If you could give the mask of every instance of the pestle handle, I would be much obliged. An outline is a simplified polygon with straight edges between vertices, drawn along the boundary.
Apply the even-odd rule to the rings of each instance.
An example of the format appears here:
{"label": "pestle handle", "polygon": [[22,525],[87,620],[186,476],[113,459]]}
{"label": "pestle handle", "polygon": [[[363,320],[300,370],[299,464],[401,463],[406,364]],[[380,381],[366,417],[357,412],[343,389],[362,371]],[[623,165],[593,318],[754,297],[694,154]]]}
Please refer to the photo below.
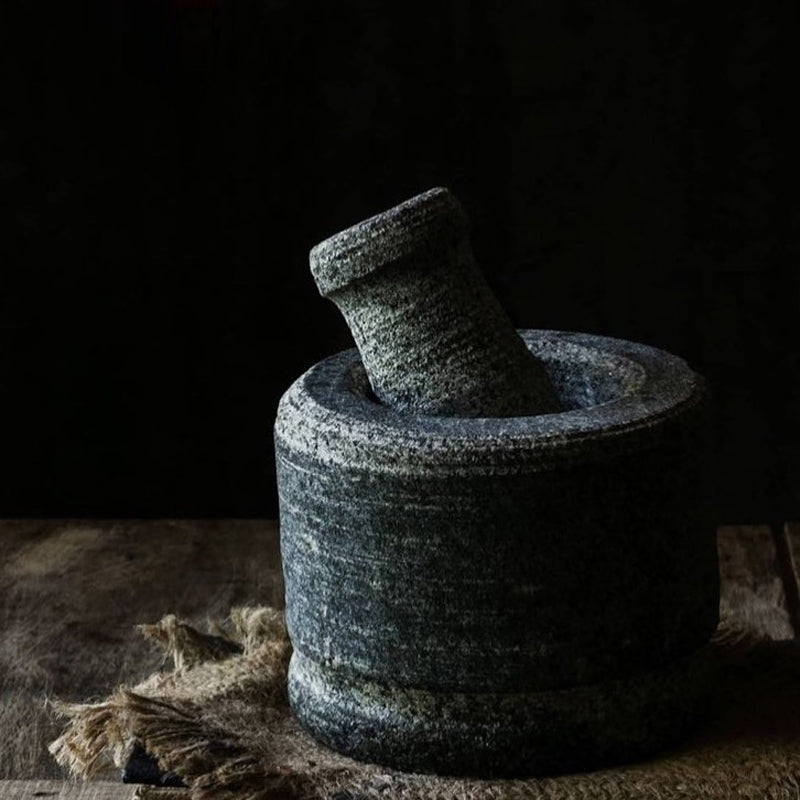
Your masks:
{"label": "pestle handle", "polygon": [[457,199],[446,188],[434,188],[338,233],[315,246],[310,253],[311,270],[321,294],[333,301],[344,315],[359,350],[374,393],[384,404],[415,414],[478,417],[528,416],[562,410],[544,367],[527,348],[476,266],[469,241],[467,216]]}

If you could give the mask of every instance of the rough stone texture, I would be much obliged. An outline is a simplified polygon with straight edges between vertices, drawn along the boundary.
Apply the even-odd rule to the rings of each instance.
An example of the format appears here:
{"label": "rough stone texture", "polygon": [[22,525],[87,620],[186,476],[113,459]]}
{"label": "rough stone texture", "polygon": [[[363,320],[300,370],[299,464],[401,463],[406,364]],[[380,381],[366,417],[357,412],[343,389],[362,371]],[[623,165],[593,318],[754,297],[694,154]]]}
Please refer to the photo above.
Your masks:
{"label": "rough stone texture", "polygon": [[409,772],[438,772],[476,776],[514,776],[583,771],[635,760],[679,739],[691,728],[706,692],[713,667],[709,649],[703,649],[685,658],[670,662],[665,667],[617,681],[538,692],[442,692],[401,686],[391,682],[391,676],[385,682],[354,680],[350,671],[327,668],[295,651],[290,666],[289,698],[293,709],[305,726],[321,741],[339,751],[369,762],[386,763]]}
{"label": "rough stone texture", "polygon": [[296,652],[289,678],[291,699],[301,720],[326,743],[354,755],[404,767],[457,773],[526,774],[594,766],[650,751],[679,735],[691,719],[703,670],[696,667],[718,619],[717,554],[701,481],[706,385],[681,359],[644,345],[582,334],[525,330],[523,340],[545,366],[565,411],[529,417],[465,419],[408,415],[374,401],[356,350],[344,352],[320,362],[294,383],[280,402],[275,432],[288,626]]}
{"label": "rough stone texture", "polygon": [[502,417],[557,412],[561,408],[544,368],[525,346],[477,268],[468,240],[466,215],[455,197],[447,189],[435,188],[320,242],[310,253],[311,268],[321,293],[335,302],[348,322],[376,397],[396,409],[431,415]]}

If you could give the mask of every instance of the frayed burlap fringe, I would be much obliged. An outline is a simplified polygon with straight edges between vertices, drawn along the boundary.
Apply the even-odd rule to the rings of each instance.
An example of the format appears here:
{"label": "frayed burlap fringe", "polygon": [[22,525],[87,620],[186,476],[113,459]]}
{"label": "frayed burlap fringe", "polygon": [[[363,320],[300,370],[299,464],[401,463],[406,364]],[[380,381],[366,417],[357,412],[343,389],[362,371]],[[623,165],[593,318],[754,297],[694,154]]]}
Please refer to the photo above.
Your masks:
{"label": "frayed burlap fringe", "polygon": [[301,800],[372,800],[379,798],[454,800],[558,800],[562,798],[684,800],[703,798],[800,798],[800,651],[798,642],[754,642],[722,628],[715,647],[722,666],[711,719],[691,742],[650,762],[586,774],[534,780],[466,780],[406,774],[347,759],[315,743],[294,720],[288,707],[285,677],[291,650],[280,611],[268,608],[234,608],[226,625],[212,627],[213,633],[203,633],[169,615],[155,625],[138,626],[141,633],[159,643],[175,663],[172,670],[154,674],[133,688],[122,686],[101,704],[50,703],[54,711],[68,720],[63,734],[48,748],[57,761],[74,775],[89,779],[111,764],[122,768],[135,745],[141,744],[163,771],[175,773],[188,785],[186,789],[139,787],[137,796],[144,800],[227,800],[276,800],[283,797]]}

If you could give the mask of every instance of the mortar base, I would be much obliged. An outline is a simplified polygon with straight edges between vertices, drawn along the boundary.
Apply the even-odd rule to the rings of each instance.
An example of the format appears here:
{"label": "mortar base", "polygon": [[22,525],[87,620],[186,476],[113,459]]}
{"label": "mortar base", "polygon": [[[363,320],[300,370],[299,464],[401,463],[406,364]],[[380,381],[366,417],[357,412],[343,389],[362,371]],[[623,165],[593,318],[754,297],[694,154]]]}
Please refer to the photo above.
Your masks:
{"label": "mortar base", "polygon": [[679,740],[692,728],[703,708],[703,699],[713,670],[708,647],[653,671],[605,683],[538,692],[512,693],[466,693],[438,692],[374,682],[347,670],[327,668],[295,651],[289,667],[288,683],[290,703],[298,719],[316,739],[333,749],[362,761],[373,762],[406,771],[480,777],[522,777],[590,770],[643,758]]}

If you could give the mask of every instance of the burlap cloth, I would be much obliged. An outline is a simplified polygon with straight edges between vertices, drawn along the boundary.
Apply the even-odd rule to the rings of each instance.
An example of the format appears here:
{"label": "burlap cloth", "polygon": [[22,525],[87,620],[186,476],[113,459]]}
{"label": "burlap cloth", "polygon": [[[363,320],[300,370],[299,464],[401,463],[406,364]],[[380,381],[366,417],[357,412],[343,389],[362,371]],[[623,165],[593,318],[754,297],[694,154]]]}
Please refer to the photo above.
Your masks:
{"label": "burlap cloth", "polygon": [[[435,798],[441,800],[460,798],[638,798],[800,798],[800,641],[753,641],[722,625],[713,643],[719,671],[708,716],[688,742],[647,762],[594,772],[542,779],[481,781],[406,774],[344,758],[314,742],[291,716],[286,697],[286,670],[291,650],[280,611],[264,608],[234,608],[228,620],[205,634],[169,615],[156,624],[139,626],[142,633],[160,643],[174,666],[152,675],[134,687],[121,686],[104,702],[82,705],[51,701],[54,711],[68,719],[64,732],[49,748],[54,757],[74,775],[87,779],[102,772],[111,764],[121,767],[137,743],[158,759],[160,767],[181,777],[188,789],[139,787],[141,799],[168,798],[264,800],[268,798],[319,798],[343,800],[362,798]],[[242,654],[232,654],[220,637],[242,645]]]}

